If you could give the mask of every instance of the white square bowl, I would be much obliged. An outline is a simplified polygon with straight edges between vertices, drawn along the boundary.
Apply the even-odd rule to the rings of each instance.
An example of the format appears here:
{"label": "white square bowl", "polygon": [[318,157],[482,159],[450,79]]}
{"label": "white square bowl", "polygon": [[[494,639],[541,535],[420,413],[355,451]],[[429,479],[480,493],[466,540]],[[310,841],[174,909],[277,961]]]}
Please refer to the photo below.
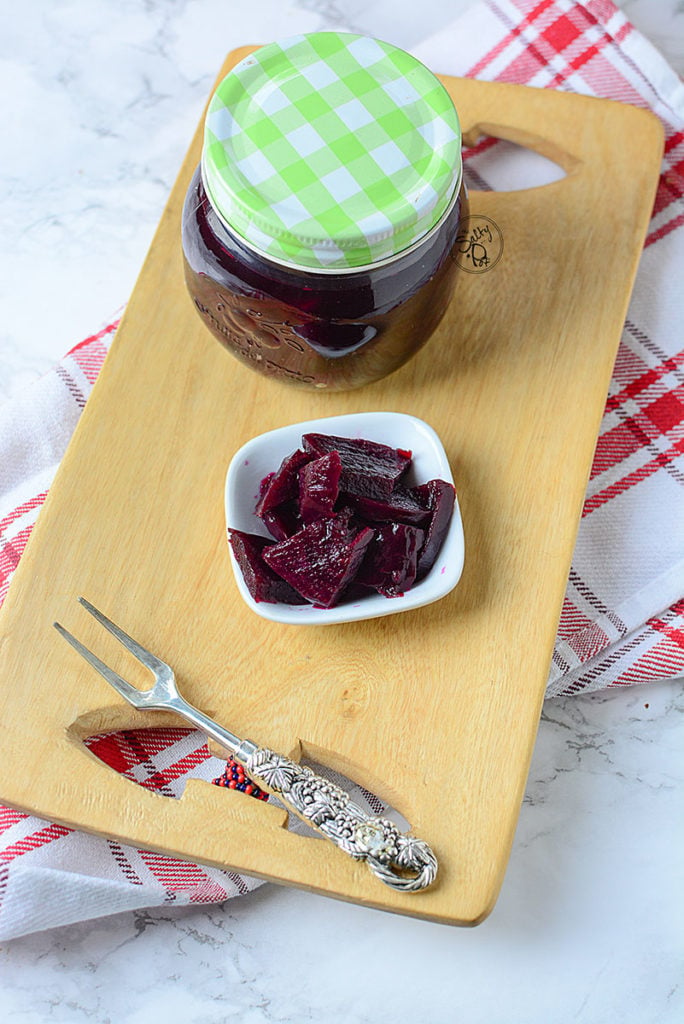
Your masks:
{"label": "white square bowl", "polygon": [[[225,513],[227,530],[235,529],[273,539],[254,511],[262,478],[277,469],[285,458],[302,445],[302,435],[313,432],[352,438],[361,438],[412,451],[412,465],[406,480],[410,487],[438,478],[453,483],[453,478],[445,451],[435,431],[422,420],[406,414],[391,412],[366,412],[304,421],[267,432],[252,439],[237,451],[228,468],[225,489]],[[307,604],[296,605],[255,601],[247,588],[240,568],[229,545],[231,560],[237,586],[245,602],[257,615],[272,621],[296,625],[324,625],[363,620],[397,613],[432,603],[448,594],[460,580],[464,561],[464,535],[457,497],[448,531],[431,571],[403,595],[389,598],[375,592],[326,609]]]}

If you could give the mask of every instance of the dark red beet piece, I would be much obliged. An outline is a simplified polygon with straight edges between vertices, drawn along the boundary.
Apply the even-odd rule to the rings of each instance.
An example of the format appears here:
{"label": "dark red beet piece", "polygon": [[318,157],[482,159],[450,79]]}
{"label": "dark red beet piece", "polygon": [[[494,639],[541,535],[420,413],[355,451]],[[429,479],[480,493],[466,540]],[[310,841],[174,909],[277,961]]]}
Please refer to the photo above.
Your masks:
{"label": "dark red beet piece", "polygon": [[296,532],[301,528],[302,524],[299,514],[298,501],[294,498],[262,513],[261,519],[271,535],[278,541],[282,540]]}
{"label": "dark red beet piece", "polygon": [[411,465],[411,453],[398,450],[376,442],[358,438],[346,438],[315,433],[303,435],[302,441],[304,450],[317,456],[324,455],[334,450],[339,453],[342,466],[340,489],[350,493],[378,497],[389,495]]}
{"label": "dark red beet piece", "polygon": [[430,519],[426,529],[424,544],[418,558],[417,579],[423,578],[433,566],[448,530],[455,502],[455,489],[451,483],[439,479],[435,479],[412,489],[412,493],[416,498],[430,513]]}
{"label": "dark red beet piece", "polygon": [[365,527],[357,531],[349,528],[349,513],[343,513],[336,516],[317,520],[282,542],[274,544],[264,551],[264,559],[271,568],[280,575],[305,598],[318,607],[329,608],[336,604],[348,584],[353,578],[373,535],[373,530]]}
{"label": "dark red beet piece", "polygon": [[311,460],[312,455],[298,449],[283,460],[278,470],[263,479],[260,489],[260,495],[256,507],[256,514],[261,518],[265,512],[269,511],[285,502],[297,497],[298,493],[298,472],[305,463]]}
{"label": "dark red beet piece", "polygon": [[358,516],[364,520],[371,522],[395,522],[416,525],[420,525],[427,522],[431,513],[421,504],[417,500],[412,491],[405,490],[400,487],[387,497],[379,498],[374,498],[358,495],[348,495],[349,502]]}
{"label": "dark red beet piece", "polygon": [[275,476],[275,472],[269,472],[260,482],[259,487],[259,491],[256,506],[257,509],[263,501],[266,494]]}
{"label": "dark red beet piece", "polygon": [[294,604],[307,603],[283,578],[274,572],[264,561],[263,552],[272,544],[266,538],[236,530],[229,530],[230,544],[249,591],[255,601],[260,602]]}
{"label": "dark red beet piece", "polygon": [[387,597],[399,596],[411,588],[416,579],[418,553],[423,541],[423,531],[409,525],[398,523],[387,523],[378,528],[373,539],[369,545],[362,563],[355,577],[356,582],[372,588]]}
{"label": "dark red beet piece", "polygon": [[337,450],[313,460],[302,467],[299,472],[299,513],[304,524],[308,524],[318,518],[332,515],[339,493],[339,485],[341,470],[341,461]]}

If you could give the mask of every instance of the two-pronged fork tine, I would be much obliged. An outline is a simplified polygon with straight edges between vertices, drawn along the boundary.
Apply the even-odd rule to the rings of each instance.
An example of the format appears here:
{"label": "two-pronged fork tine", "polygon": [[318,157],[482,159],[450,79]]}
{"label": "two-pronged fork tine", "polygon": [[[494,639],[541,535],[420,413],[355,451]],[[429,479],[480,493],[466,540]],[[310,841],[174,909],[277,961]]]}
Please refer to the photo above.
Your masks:
{"label": "two-pronged fork tine", "polygon": [[161,709],[173,711],[200,729],[230,752],[234,759],[242,763],[256,783],[278,797],[286,806],[354,859],[365,861],[376,876],[388,886],[407,892],[415,892],[426,888],[433,882],[437,872],[437,861],[430,847],[421,840],[400,832],[389,819],[372,816],[352,801],[344,790],[288,758],[234,735],[187,702],[178,691],[172,669],[131,637],[88,601],[80,597],[82,606],[154,675],[155,684],[150,690],[140,690],[115,672],[59,623],[54,623],[55,628],[71,645],[121,696],[138,709]]}
{"label": "two-pronged fork tine", "polygon": [[[55,622],[54,627],[94,669],[130,703],[136,707],[153,707],[149,700],[151,691],[141,691],[131,685],[102,661],[59,623]],[[135,641],[85,599],[80,597],[79,602],[131,652],[148,668],[156,675],[169,667]]]}
{"label": "two-pronged fork tine", "polygon": [[79,597],[79,603],[98,621],[108,630],[158,678],[168,676],[173,677],[173,672],[170,666],[154,655],[131,637],[83,597]]}
{"label": "two-pronged fork tine", "polygon": [[54,627],[95,670],[99,672],[109,684],[137,709],[148,710],[152,709],[173,711],[203,730],[237,758],[246,742],[248,751],[254,744],[244,741],[216,723],[184,699],[178,690],[172,668],[131,637],[83,597],[79,597],[79,603],[152,673],[155,683],[150,690],[141,690],[131,684],[108,666],[59,623],[55,622]]}

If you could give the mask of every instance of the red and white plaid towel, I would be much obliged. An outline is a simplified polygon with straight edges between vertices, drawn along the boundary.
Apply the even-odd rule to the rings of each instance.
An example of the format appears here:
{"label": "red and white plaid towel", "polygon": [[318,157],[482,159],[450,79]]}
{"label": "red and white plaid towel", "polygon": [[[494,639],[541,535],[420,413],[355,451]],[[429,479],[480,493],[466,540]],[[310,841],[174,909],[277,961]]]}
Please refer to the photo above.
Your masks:
{"label": "red and white plaid towel", "polygon": [[[651,108],[665,123],[666,145],[659,189],[616,364],[593,467],[547,689],[548,697],[684,676],[684,519],[681,501],[684,466],[682,347],[684,252],[684,84],[609,0],[486,0],[415,51],[434,71],[585,93]],[[260,883],[233,873],[212,870],[96,838],[0,807],[0,939],[123,910],[161,905],[218,902],[256,887]],[[117,322],[76,346],[53,371],[0,411],[0,602],[5,594],[59,462],[101,366]],[[188,776],[223,780],[225,764],[210,755],[199,732],[185,729],[131,731],[90,740],[93,750],[115,768],[171,797],[178,796]],[[467,172],[480,189],[497,183],[497,142],[466,154]],[[355,788],[354,797],[379,811],[373,797]],[[531,184],[539,171],[537,163],[521,170]]]}

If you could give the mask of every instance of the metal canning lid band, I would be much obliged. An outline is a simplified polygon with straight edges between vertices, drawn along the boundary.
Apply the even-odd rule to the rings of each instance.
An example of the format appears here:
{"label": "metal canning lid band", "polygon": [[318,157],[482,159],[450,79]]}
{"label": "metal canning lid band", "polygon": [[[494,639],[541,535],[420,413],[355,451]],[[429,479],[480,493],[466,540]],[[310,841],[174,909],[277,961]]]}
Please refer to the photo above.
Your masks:
{"label": "metal canning lid band", "polygon": [[453,199],[461,178],[461,132],[457,114],[447,90],[427,68],[409,54],[384,42],[350,33],[320,32],[265,45],[238,64],[218,86],[207,111],[201,171],[208,197],[221,219],[248,244],[281,263],[322,270],[356,269],[395,256],[420,240],[436,225]]}
{"label": "metal canning lid band", "polygon": [[[459,199],[463,179],[461,171],[449,203],[439,218],[427,232],[406,248],[386,257],[377,259],[368,264],[356,266],[343,265],[331,266],[317,266],[313,267],[295,263],[292,259],[287,260],[264,251],[254,244],[247,243],[244,237],[236,235],[235,231],[214,206],[214,210],[219,220],[227,231],[235,237],[239,237],[241,242],[257,253],[271,262],[290,270],[326,275],[361,273],[387,265],[409,254],[428,242],[448,218]],[[200,175],[204,189],[208,193],[205,175],[204,165],[200,164]]]}

